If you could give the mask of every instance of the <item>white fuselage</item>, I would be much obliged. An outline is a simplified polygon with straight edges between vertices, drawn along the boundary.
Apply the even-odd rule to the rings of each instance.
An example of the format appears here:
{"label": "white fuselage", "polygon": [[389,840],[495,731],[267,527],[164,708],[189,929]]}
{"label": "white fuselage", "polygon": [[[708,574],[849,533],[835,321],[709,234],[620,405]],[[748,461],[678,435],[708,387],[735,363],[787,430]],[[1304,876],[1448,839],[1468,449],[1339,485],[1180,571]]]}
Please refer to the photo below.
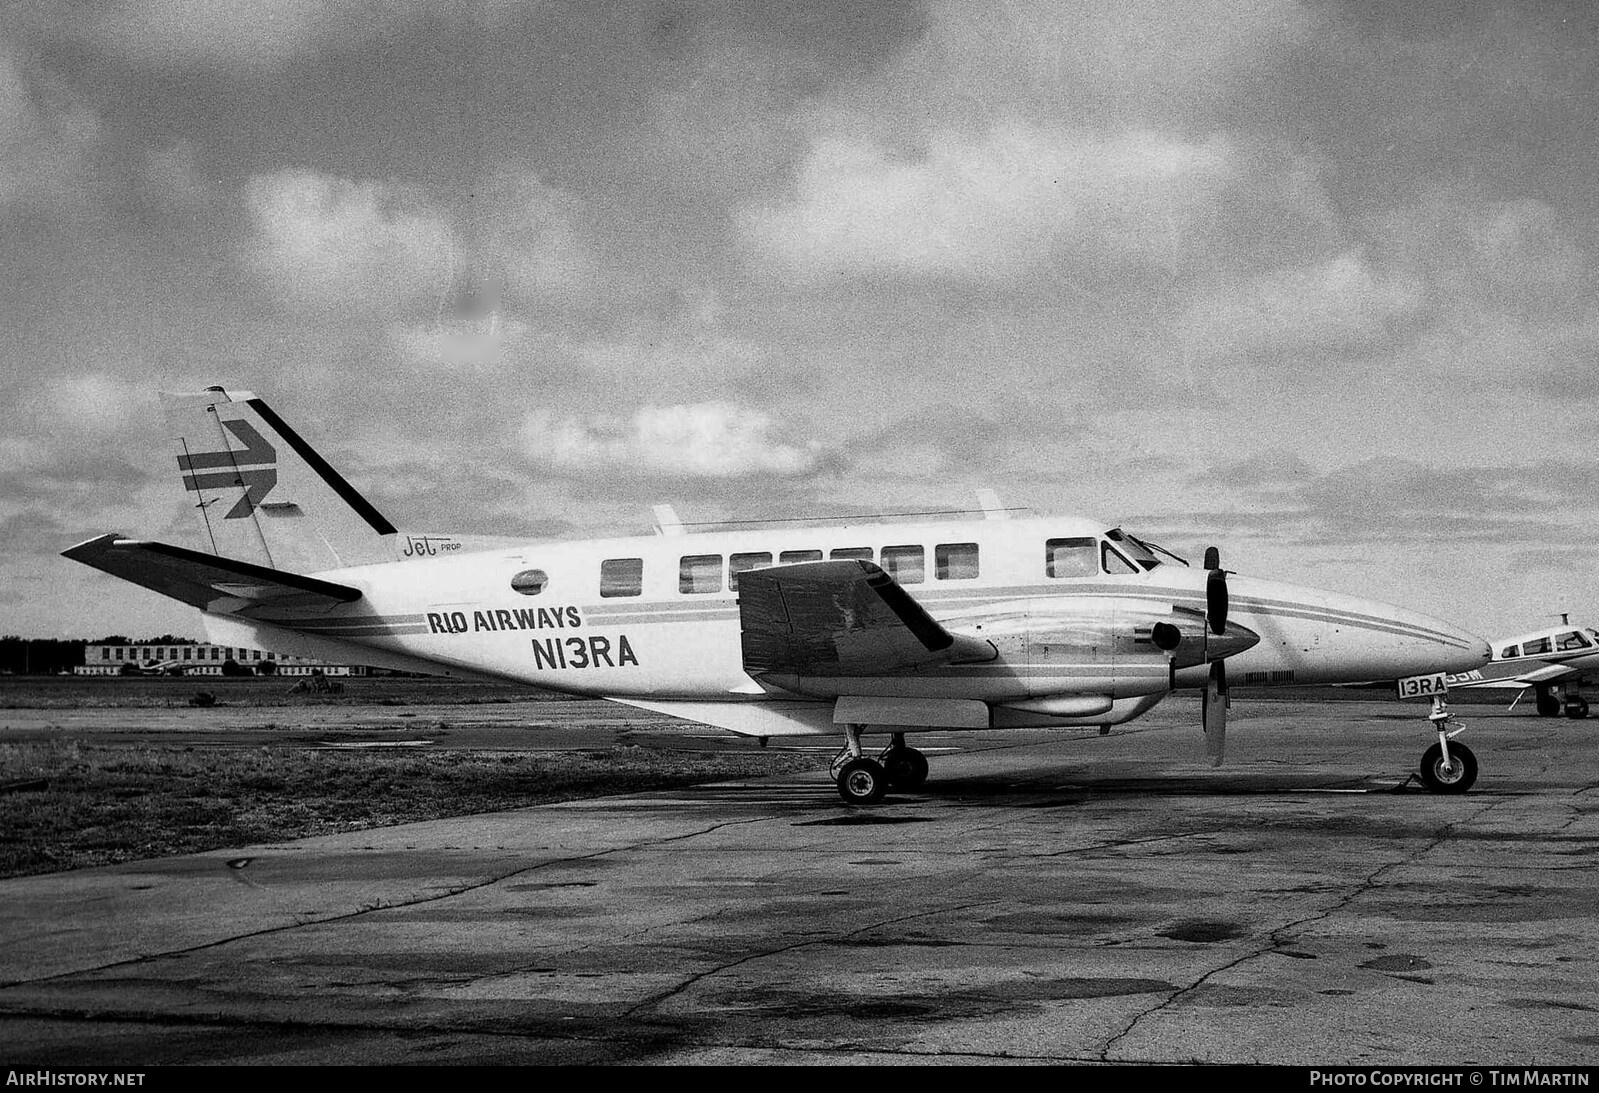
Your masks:
{"label": "white fuselage", "polygon": [[[212,639],[242,643],[249,635],[280,650],[329,655],[331,642],[359,644],[368,663],[517,681],[562,692],[627,700],[720,703],[830,700],[849,695],[976,701],[1000,705],[1055,696],[1105,695],[1133,717],[1174,687],[1202,685],[1207,666],[1177,667],[1148,641],[1151,622],[1177,618],[1194,634],[1202,633],[1207,570],[1166,562],[1147,567],[1133,547],[1106,538],[1108,527],[1086,519],[1028,519],[748,530],[571,542],[538,542],[512,549],[411,559],[317,574],[362,591],[356,603],[262,620],[208,613]],[[986,662],[942,665],[935,670],[819,682],[796,694],[761,686],[744,669],[735,570],[842,556],[874,560],[951,633],[992,642],[996,655]],[[1486,643],[1439,620],[1372,600],[1232,575],[1228,621],[1258,635],[1258,644],[1226,658],[1235,684],[1309,684],[1366,681],[1477,668],[1487,659]],[[302,650],[284,649],[288,631],[300,637]]]}

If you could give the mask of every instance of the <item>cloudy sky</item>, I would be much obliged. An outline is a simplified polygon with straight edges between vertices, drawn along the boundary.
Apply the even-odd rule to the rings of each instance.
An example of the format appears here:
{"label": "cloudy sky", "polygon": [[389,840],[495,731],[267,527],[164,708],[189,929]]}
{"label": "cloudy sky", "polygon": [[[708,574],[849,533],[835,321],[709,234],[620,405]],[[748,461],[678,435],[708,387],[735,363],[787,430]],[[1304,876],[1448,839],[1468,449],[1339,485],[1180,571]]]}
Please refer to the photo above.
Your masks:
{"label": "cloudy sky", "polygon": [[403,529],[549,536],[647,531],[650,503],[670,501],[687,520],[970,507],[980,486],[1036,511],[1098,515],[1192,555],[1215,542],[1232,569],[1389,599],[1491,634],[1541,626],[1562,610],[1599,624],[1596,229],[1599,18],[1592,4],[1247,0],[517,3],[510,0],[29,0],[0,10],[0,632],[78,637],[200,630],[194,613],[57,557],[63,547],[105,530],[193,542],[156,393],[222,384],[263,395]]}

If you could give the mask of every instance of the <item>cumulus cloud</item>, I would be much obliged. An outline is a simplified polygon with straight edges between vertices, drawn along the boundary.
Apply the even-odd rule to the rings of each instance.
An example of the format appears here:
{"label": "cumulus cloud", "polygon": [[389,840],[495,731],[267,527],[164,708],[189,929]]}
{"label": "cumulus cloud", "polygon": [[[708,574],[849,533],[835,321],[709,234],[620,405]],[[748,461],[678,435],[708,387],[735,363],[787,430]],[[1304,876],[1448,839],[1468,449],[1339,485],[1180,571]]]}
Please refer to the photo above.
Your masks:
{"label": "cumulus cloud", "polygon": [[750,244],[805,273],[826,274],[846,271],[998,278],[1010,276],[1065,248],[1085,252],[1105,262],[1171,264],[1175,259],[1182,235],[1233,176],[1231,148],[1223,137],[1198,142],[1143,129],[1108,135],[1050,129],[1013,121],[995,126],[975,140],[947,130],[934,136],[917,155],[898,154],[871,139],[827,137],[814,142],[800,169],[793,202],[747,213],[743,223]]}
{"label": "cumulus cloud", "polygon": [[1178,325],[1194,350],[1218,356],[1312,353],[1345,354],[1369,349],[1396,335],[1427,303],[1426,285],[1406,271],[1377,269],[1363,254],[1351,250],[1316,264],[1274,272],[1213,289],[1189,306]]}
{"label": "cumulus cloud", "polygon": [[288,169],[252,178],[245,188],[245,204],[254,230],[246,260],[256,274],[287,301],[309,309],[363,307],[389,311],[437,297],[448,290],[459,244],[450,222],[417,193],[398,186],[369,181],[355,181],[305,169]]}
{"label": "cumulus cloud", "polygon": [[528,416],[521,431],[524,448],[535,458],[567,471],[584,473],[622,468],[657,475],[680,475],[697,478],[733,478],[756,475],[793,476],[807,473],[820,464],[819,444],[793,444],[782,439],[776,422],[766,413],[722,400],[688,405],[644,406],[630,416],[608,415],[557,418],[545,412]]}

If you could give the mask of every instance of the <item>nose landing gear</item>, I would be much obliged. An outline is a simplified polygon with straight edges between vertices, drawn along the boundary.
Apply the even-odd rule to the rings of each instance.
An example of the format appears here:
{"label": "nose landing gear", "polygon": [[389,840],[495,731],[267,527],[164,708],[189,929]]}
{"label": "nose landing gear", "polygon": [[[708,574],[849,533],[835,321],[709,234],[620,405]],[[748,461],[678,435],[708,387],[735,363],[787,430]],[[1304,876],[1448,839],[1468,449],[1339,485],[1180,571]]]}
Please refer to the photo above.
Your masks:
{"label": "nose landing gear", "polygon": [[1438,741],[1424,752],[1420,762],[1419,777],[1430,792],[1444,794],[1463,794],[1474,784],[1478,771],[1477,761],[1471,750],[1463,744],[1452,742],[1454,737],[1464,731],[1464,726],[1450,730],[1449,726],[1452,716],[1442,695],[1435,695],[1432,700],[1432,711],[1428,717],[1438,735]]}

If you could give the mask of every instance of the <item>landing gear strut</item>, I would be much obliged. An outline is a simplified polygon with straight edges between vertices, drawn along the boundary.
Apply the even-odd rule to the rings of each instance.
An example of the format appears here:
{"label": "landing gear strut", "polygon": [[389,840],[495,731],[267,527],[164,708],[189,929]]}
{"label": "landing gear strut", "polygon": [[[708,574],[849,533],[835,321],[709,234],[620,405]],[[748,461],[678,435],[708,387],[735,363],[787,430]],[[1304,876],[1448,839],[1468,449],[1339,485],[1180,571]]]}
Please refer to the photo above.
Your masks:
{"label": "landing gear strut", "polygon": [[1478,771],[1478,765],[1474,754],[1464,744],[1452,743],[1453,738],[1463,731],[1464,727],[1449,729],[1451,717],[1443,696],[1434,696],[1432,711],[1428,717],[1438,735],[1438,741],[1426,750],[1421,759],[1419,772],[1421,780],[1429,791],[1442,794],[1463,794],[1474,784]]}
{"label": "landing gear strut", "polygon": [[831,762],[830,773],[837,784],[841,798],[850,805],[871,805],[880,801],[888,789],[914,790],[925,782],[929,772],[929,764],[923,753],[906,745],[903,733],[893,733],[890,745],[873,759],[864,754],[860,741],[860,725],[850,723],[846,728],[846,745]]}
{"label": "landing gear strut", "polygon": [[846,729],[846,746],[833,761],[830,770],[836,781],[840,796],[848,804],[858,806],[873,805],[880,801],[888,789],[889,777],[883,765],[876,760],[863,756],[860,740],[860,724],[847,724]]}

